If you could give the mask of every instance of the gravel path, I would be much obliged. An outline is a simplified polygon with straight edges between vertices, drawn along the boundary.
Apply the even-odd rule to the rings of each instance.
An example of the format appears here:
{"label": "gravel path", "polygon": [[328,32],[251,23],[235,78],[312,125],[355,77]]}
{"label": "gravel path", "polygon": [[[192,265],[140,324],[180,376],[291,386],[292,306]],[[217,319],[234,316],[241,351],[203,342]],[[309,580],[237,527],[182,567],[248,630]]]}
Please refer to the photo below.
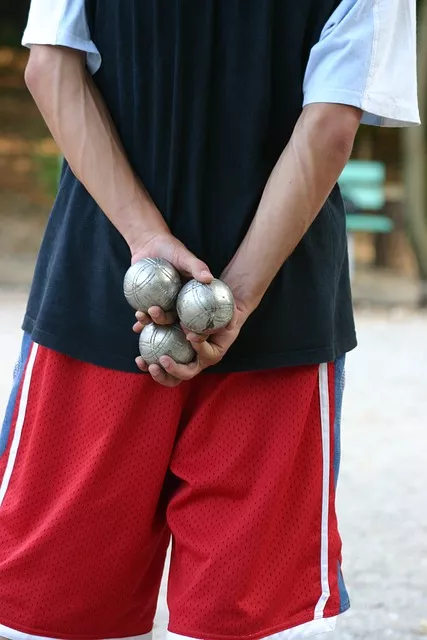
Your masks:
{"label": "gravel path", "polygon": [[[343,454],[338,498],[344,547],[344,570],[352,601],[352,610],[343,616],[333,640],[424,640],[427,636],[427,315],[403,312],[360,312],[357,317],[360,347],[347,358],[347,386],[344,404],[343,429]],[[0,407],[4,407],[9,391],[12,371],[20,340],[19,326],[25,301],[24,294],[0,293]],[[157,638],[162,638],[167,616],[163,597],[159,606]]]}

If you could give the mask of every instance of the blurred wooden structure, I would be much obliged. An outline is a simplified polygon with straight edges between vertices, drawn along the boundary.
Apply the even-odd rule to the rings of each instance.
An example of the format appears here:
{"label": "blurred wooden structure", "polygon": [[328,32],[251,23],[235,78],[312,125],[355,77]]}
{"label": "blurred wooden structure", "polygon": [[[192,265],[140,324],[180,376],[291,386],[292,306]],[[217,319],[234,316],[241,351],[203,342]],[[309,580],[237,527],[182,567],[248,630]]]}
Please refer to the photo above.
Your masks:
{"label": "blurred wooden structure", "polygon": [[373,212],[382,212],[385,202],[385,193],[384,189],[385,179],[385,168],[382,163],[369,161],[353,160],[348,163],[341,175],[339,182],[342,193],[347,205],[347,224],[350,267],[350,274],[354,276],[355,266],[355,234],[362,232],[372,235],[390,233],[394,226],[392,220],[383,214],[373,214]]}

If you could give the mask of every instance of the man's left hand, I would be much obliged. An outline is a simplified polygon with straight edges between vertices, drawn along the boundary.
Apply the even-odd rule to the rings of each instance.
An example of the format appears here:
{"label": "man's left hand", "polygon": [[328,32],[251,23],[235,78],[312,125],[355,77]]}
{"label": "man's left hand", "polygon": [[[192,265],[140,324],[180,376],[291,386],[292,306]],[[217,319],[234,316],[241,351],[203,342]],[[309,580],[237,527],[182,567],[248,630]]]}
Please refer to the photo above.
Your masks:
{"label": "man's left hand", "polygon": [[[233,318],[227,326],[211,334],[196,334],[192,332],[186,332],[187,338],[191,343],[196,352],[196,359],[188,365],[178,364],[168,356],[161,356],[160,365],[156,364],[147,365],[141,357],[136,358],[136,362],[141,371],[148,372],[156,382],[168,387],[177,387],[181,382],[190,380],[196,376],[205,369],[219,363],[237,338],[243,325],[251,313],[236,299]],[[147,322],[146,316],[137,312],[136,316],[138,321],[133,328],[136,332],[142,331],[143,327]]]}

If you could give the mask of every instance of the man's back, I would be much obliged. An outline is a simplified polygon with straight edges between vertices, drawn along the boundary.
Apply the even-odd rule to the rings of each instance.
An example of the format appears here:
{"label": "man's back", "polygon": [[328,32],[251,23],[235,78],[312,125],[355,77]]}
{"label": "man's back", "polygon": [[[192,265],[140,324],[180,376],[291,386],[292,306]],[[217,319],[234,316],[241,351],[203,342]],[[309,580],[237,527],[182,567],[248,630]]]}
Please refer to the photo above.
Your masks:
{"label": "man's back", "polygon": [[[270,173],[291,136],[302,109],[304,77],[310,54],[338,0],[306,0],[226,1],[144,2],[125,0],[119,2],[86,2],[89,32],[103,62],[94,77],[116,126],[129,160],[176,237],[210,266],[217,277],[230,261],[249,228]],[[132,371],[138,343],[130,330],[131,312],[122,295],[122,280],[130,261],[127,244],[66,166],[43,247],[24,328],[42,343],[105,366]],[[348,275],[344,208],[337,187],[305,237],[283,266],[260,305],[243,328],[239,339],[216,370],[239,370],[321,362],[334,359],[356,346]],[[98,316],[114,319],[109,327],[99,327]]]}

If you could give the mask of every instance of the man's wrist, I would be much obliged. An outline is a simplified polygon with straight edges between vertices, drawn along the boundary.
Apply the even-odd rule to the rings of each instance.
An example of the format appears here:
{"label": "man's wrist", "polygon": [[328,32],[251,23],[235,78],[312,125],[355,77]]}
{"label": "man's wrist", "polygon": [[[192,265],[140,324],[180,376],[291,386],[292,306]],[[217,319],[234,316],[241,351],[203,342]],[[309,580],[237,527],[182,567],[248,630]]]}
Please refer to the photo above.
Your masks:
{"label": "man's wrist", "polygon": [[127,221],[123,225],[121,232],[128,245],[132,255],[138,252],[141,248],[147,244],[155,237],[161,235],[170,235],[170,231],[164,219],[158,210],[149,208],[151,209],[132,211],[128,217]]}
{"label": "man's wrist", "polygon": [[221,279],[231,290],[235,299],[236,305],[245,317],[245,320],[253,313],[260,303],[264,293],[256,295],[254,292],[244,279],[237,277],[227,268],[221,275]]}

